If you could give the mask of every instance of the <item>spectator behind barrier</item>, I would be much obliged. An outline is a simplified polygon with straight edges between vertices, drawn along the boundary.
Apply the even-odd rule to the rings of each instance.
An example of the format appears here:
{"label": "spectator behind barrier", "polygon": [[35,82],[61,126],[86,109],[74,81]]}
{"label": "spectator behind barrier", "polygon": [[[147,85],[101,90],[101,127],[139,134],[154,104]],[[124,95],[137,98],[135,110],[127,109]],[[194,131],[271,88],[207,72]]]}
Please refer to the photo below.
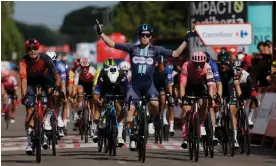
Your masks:
{"label": "spectator behind barrier", "polygon": [[276,92],[276,61],[273,61],[271,67],[271,74],[266,78],[270,85],[268,88],[268,92]]}
{"label": "spectator behind barrier", "polygon": [[266,41],[266,43],[262,42],[259,43],[257,47],[259,49],[260,53],[253,53],[252,59],[251,61],[252,67],[250,73],[257,87],[268,87],[269,84],[268,83],[266,78],[269,74],[270,75],[272,56],[270,49],[270,45],[269,42],[271,41]]}

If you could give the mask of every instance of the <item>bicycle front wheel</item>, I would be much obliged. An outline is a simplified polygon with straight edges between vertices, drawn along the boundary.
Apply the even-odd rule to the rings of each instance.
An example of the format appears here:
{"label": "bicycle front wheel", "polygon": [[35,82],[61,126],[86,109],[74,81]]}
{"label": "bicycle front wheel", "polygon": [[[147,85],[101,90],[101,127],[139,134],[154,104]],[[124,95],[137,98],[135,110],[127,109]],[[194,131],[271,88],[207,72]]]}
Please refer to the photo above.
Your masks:
{"label": "bicycle front wheel", "polygon": [[193,127],[194,125],[193,130],[193,142],[194,146],[193,151],[194,149],[195,162],[197,162],[199,157],[199,149],[200,135],[200,131],[199,116],[197,112],[194,113]]}
{"label": "bicycle front wheel", "polygon": [[41,136],[42,138],[41,131],[42,129],[40,116],[39,115],[36,119],[35,128],[35,132],[36,142],[35,140],[36,147],[35,145],[36,153],[36,159],[37,163],[40,163],[41,161]]}
{"label": "bicycle front wheel", "polygon": [[51,118],[52,133],[51,136],[52,137],[51,140],[52,148],[52,152],[53,156],[56,156],[56,150],[57,136],[57,132],[56,128],[57,130],[56,125],[57,127],[56,123],[56,119],[54,113]]}

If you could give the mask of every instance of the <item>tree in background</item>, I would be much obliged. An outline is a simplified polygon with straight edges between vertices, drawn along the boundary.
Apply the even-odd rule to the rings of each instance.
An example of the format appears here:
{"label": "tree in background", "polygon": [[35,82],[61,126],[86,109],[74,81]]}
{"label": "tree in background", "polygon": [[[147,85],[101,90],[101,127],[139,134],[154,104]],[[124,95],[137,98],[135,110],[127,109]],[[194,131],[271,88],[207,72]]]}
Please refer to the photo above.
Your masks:
{"label": "tree in background", "polygon": [[[133,42],[132,41],[136,35],[136,31],[139,26],[143,23],[151,24],[154,30],[154,37],[161,38],[180,38],[185,36],[188,26],[187,21],[189,2],[155,2],[145,2],[147,1],[139,2],[132,1],[130,2],[121,2],[113,7],[112,17],[112,21],[110,25],[104,25],[105,31],[107,34],[113,32],[120,32],[127,36],[129,42]],[[65,16],[64,21],[60,29],[60,32],[67,35],[70,35],[70,44],[75,50],[76,43],[83,42],[93,42],[98,40],[98,36],[95,30],[95,21],[96,17],[102,24],[105,18],[104,15],[107,8],[87,7],[82,9],[74,11],[70,13]]]}
{"label": "tree in background", "polygon": [[2,16],[1,23],[2,24],[1,31],[2,35],[1,40],[2,43],[1,48],[2,46],[1,53],[1,61],[6,60],[11,61],[12,59],[13,61],[12,56],[15,52],[17,55],[17,59],[18,59],[24,55],[24,41],[21,36],[21,35],[14,22],[12,18],[11,18],[13,13],[14,7],[14,2],[1,2],[1,18]]}
{"label": "tree in background", "polygon": [[20,22],[17,21],[15,22],[25,41],[26,40],[30,38],[34,38],[37,39],[40,43],[47,46],[51,46],[67,44],[68,40],[69,40],[67,35],[64,35],[57,31],[54,31],[50,29],[43,25],[30,25]]}
{"label": "tree in background", "polygon": [[83,42],[93,42],[97,40],[98,39],[98,35],[96,34],[95,27],[95,19],[99,18],[99,21],[103,21],[103,13],[107,8],[87,7],[84,8],[79,10],[76,10],[66,15],[64,19],[63,23],[59,31],[63,34],[70,35],[70,38],[69,43],[72,49],[75,49],[76,45],[76,43]]}

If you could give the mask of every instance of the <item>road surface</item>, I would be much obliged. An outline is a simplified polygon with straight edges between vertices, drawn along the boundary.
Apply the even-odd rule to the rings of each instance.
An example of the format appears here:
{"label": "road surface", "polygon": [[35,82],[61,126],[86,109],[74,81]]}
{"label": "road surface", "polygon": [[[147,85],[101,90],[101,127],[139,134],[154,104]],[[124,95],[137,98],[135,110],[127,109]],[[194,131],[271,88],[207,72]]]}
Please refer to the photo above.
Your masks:
{"label": "road surface", "polygon": [[[176,131],[176,137],[171,138],[169,142],[165,142],[161,145],[155,144],[152,138],[150,138],[148,145],[146,161],[143,165],[168,166],[168,165],[173,166],[186,164],[198,166],[200,165],[221,166],[243,166],[247,165],[254,166],[276,166],[276,151],[268,148],[263,148],[259,146],[255,145],[252,148],[252,153],[250,156],[242,155],[237,151],[235,157],[225,156],[220,152],[220,146],[216,147],[215,158],[204,158],[201,147],[200,157],[198,162],[190,161],[188,155],[188,151],[181,149],[180,145],[182,141],[179,131]],[[86,145],[75,132],[73,132],[70,125],[68,135],[59,141],[57,153],[57,156],[51,156],[51,150],[42,150],[42,160],[40,164],[47,166],[51,165],[53,166],[57,165],[62,166],[89,166],[93,165],[98,166],[111,166],[109,165],[118,166],[125,165],[132,166],[139,165],[137,154],[137,152],[130,152],[126,146],[117,150],[117,156],[114,157],[107,154],[97,152],[97,145],[90,140]],[[24,107],[19,106],[15,117],[16,123],[11,125],[8,131],[5,128],[5,124],[2,117],[1,126],[1,148],[2,166],[29,166],[29,164],[35,163],[35,156],[27,156],[24,151],[26,144],[24,125],[25,112]]]}

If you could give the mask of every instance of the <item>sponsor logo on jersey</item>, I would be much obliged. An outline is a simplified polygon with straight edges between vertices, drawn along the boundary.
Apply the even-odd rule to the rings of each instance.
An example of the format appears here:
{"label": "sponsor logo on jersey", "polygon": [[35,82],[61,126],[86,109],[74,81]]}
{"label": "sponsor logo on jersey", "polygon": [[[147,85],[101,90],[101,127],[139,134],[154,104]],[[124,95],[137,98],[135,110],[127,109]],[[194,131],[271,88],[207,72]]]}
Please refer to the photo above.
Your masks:
{"label": "sponsor logo on jersey", "polygon": [[141,57],[135,56],[132,58],[132,62],[135,64],[143,64],[152,65],[154,62],[153,58],[148,57],[150,58]]}

